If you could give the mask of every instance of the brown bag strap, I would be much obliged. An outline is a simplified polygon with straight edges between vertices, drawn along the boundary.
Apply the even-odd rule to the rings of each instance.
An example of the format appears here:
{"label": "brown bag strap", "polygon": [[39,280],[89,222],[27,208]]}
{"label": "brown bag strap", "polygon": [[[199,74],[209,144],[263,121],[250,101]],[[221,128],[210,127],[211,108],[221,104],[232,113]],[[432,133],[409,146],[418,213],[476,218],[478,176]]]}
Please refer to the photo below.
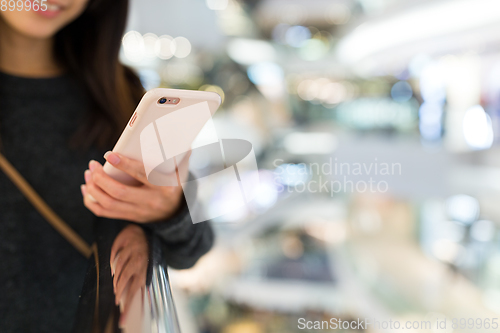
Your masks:
{"label": "brown bag strap", "polygon": [[89,258],[92,252],[92,250],[88,243],[83,239],[67,224],[54,212],[36,192],[23,177],[0,152],[0,167],[3,171],[18,188],[39,213],[43,216],[50,225],[55,229],[74,247],[85,257]]}

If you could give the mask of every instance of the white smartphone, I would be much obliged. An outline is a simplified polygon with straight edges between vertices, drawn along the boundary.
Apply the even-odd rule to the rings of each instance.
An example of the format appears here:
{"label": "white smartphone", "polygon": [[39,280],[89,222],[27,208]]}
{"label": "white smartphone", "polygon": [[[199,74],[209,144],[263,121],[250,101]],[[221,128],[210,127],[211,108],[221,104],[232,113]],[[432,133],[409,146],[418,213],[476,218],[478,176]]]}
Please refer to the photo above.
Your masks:
{"label": "white smartphone", "polygon": [[[168,185],[159,180],[162,174],[174,172],[176,167],[182,160],[205,125],[211,121],[211,117],[217,110],[221,103],[221,97],[216,93],[212,92],[157,88],[145,93],[112,151],[132,159],[138,160],[144,163],[148,180],[156,185]],[[137,180],[106,162],[104,166],[104,171],[113,178],[127,185],[139,185]]]}

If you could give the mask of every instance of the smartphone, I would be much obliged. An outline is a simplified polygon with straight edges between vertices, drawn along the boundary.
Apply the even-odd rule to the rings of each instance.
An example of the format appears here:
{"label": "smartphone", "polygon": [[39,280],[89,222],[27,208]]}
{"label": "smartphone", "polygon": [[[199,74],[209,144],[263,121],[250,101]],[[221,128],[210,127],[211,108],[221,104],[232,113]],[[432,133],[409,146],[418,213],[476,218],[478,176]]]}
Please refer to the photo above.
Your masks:
{"label": "smartphone", "polygon": [[[150,182],[156,185],[173,185],[172,179],[164,176],[170,174],[175,174],[177,166],[181,163],[196,141],[198,145],[211,143],[217,140],[214,136],[215,131],[211,118],[221,104],[221,98],[216,92],[197,91],[161,88],[156,88],[145,93],[112,151],[132,159],[138,160],[144,163],[146,173]],[[127,185],[140,185],[137,180],[106,162],[104,166],[104,171],[113,178]],[[202,129],[210,127],[206,136],[200,140]]]}

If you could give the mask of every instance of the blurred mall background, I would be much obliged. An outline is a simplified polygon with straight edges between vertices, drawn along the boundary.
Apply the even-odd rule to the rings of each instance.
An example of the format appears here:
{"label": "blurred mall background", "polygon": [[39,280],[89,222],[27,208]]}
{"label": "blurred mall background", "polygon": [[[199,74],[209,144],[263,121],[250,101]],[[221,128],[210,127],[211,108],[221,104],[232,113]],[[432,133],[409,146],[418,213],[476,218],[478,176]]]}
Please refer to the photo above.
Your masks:
{"label": "blurred mall background", "polygon": [[[408,332],[490,332],[483,319],[500,316],[500,33],[500,1],[489,0],[134,0],[121,54],[123,62],[137,69],[146,88],[163,87],[216,91],[224,100],[214,119],[220,138],[244,138],[252,143],[257,156],[260,175],[259,195],[249,208],[213,221],[218,236],[216,247],[191,270],[170,272],[183,333],[222,333],[307,332],[298,328],[298,319],[316,320],[369,318],[398,321],[448,320],[447,329],[404,329]],[[398,330],[370,327],[365,332],[389,332]],[[464,319],[458,329],[452,330],[453,318]],[[469,319],[482,318],[482,327],[471,325]],[[211,168],[208,164],[198,163],[197,168]]]}

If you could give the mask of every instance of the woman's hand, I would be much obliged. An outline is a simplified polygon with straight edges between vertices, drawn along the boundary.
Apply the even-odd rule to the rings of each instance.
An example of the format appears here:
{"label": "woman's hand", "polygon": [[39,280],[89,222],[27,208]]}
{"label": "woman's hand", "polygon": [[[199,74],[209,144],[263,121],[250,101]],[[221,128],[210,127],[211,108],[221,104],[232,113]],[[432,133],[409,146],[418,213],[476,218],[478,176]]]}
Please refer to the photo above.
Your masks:
{"label": "woman's hand", "polygon": [[133,298],[140,289],[145,286],[149,255],[149,249],[146,236],[142,228],[136,225],[131,224],[124,228],[115,239],[111,250],[110,261],[111,270],[113,275],[113,283],[115,295],[115,304],[119,304],[122,311],[120,321],[122,323],[128,312]]}
{"label": "woman's hand", "polygon": [[182,190],[182,186],[156,186],[149,183],[146,176],[144,165],[140,162],[112,152],[104,154],[108,162],[118,169],[125,172],[140,182],[140,186],[129,186],[116,181],[105,173],[101,164],[96,161],[90,161],[88,170],[84,171],[86,184],[81,188],[85,206],[97,216],[116,219],[122,219],[140,223],[146,223],[161,220],[172,216],[176,211],[180,203]]}

